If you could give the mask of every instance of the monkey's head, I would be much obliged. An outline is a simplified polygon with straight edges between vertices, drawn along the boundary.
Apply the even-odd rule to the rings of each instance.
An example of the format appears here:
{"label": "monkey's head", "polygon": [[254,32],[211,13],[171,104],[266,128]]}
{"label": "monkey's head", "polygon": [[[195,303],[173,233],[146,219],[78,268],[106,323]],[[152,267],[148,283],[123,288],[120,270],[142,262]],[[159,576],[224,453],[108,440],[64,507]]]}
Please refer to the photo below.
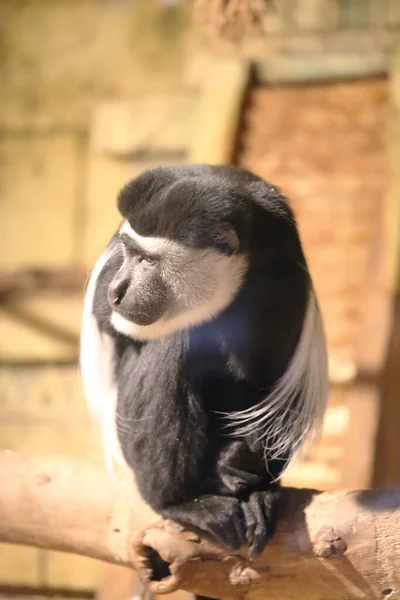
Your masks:
{"label": "monkey's head", "polygon": [[249,268],[263,264],[286,248],[288,253],[298,238],[291,211],[279,191],[252,174],[236,167],[215,167],[199,165],[191,165],[177,168],[157,168],[146,172],[130,182],[123,188],[118,197],[118,208],[124,219],[118,234],[119,250],[122,256],[122,264],[110,283],[108,297],[112,312],[112,323],[118,331],[138,339],[156,338],[212,319],[230,305],[243,285]]}

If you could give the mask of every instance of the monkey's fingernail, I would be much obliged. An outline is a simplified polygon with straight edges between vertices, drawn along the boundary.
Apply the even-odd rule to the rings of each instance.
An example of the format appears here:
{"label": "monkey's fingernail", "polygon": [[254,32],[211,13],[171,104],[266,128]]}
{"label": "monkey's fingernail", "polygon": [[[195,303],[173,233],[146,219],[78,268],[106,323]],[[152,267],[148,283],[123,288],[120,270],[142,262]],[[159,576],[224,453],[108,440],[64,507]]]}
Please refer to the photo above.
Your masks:
{"label": "monkey's fingernail", "polygon": [[250,545],[248,553],[248,558],[251,562],[252,561],[256,560],[259,556],[261,554],[260,549],[256,543],[252,543],[254,544]]}
{"label": "monkey's fingernail", "polygon": [[246,538],[249,545],[251,546],[253,541],[255,526],[249,525],[246,532]]}

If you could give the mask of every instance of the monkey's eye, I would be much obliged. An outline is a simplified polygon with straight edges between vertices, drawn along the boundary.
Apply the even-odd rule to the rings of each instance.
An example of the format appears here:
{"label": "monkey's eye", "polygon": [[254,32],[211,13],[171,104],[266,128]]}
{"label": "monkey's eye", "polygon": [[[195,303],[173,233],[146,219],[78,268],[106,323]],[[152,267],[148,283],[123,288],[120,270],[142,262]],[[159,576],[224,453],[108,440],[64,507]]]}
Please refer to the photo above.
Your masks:
{"label": "monkey's eye", "polygon": [[216,241],[215,244],[215,248],[219,251],[224,254],[229,255],[232,253],[230,248],[229,243]]}
{"label": "monkey's eye", "polygon": [[214,244],[217,249],[224,254],[229,255],[235,254],[239,249],[240,244],[238,236],[233,226],[229,223],[225,223],[216,230],[214,234]]}
{"label": "monkey's eye", "polygon": [[157,264],[157,260],[153,257],[149,256],[141,256],[139,260],[139,262],[144,263],[144,266],[154,266]]}

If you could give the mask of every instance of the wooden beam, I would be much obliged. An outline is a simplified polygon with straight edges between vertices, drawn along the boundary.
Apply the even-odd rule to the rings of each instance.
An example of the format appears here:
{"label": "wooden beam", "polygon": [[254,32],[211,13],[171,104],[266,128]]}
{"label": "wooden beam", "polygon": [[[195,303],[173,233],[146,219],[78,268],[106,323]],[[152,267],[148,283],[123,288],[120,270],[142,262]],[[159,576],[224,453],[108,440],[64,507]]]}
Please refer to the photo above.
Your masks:
{"label": "wooden beam", "polygon": [[246,62],[231,60],[218,60],[210,65],[203,83],[197,108],[194,112],[192,131],[192,140],[188,158],[191,163],[227,164],[232,161],[243,99],[249,81],[250,65]]}

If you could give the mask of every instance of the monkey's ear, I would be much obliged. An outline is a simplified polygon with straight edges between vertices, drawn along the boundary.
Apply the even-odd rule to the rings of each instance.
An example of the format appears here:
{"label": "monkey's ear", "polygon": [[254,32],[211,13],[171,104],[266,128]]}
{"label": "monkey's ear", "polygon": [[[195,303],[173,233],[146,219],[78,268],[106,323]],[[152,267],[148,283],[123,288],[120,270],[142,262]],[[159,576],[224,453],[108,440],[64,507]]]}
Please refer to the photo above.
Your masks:
{"label": "monkey's ear", "polygon": [[237,253],[239,249],[240,245],[239,239],[236,231],[233,226],[229,223],[224,223],[217,228],[214,234],[214,243],[216,248],[221,252],[229,256]]}

